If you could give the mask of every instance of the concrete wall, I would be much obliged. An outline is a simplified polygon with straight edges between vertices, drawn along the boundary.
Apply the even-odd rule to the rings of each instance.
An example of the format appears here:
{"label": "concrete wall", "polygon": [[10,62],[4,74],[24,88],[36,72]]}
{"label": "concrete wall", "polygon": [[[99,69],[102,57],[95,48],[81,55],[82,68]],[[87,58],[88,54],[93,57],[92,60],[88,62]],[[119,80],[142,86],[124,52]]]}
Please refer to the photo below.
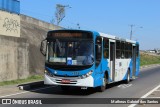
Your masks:
{"label": "concrete wall", "polygon": [[51,24],[37,19],[35,18],[24,15],[21,14],[21,21],[22,21],[32,24],[36,25],[40,27],[41,27],[52,30],[58,29],[62,29],[62,27]]}
{"label": "concrete wall", "polygon": [[0,35],[10,36],[19,37],[20,37],[20,16],[12,13],[10,13],[3,11],[0,10]]}
{"label": "concrete wall", "polygon": [[40,47],[41,41],[45,39],[47,35],[47,32],[50,30],[57,29],[61,29],[61,27],[55,26],[46,22],[27,16],[23,15],[19,15],[21,16],[21,37],[26,38],[28,40],[29,44],[29,68],[30,74],[43,74],[44,70],[44,66],[45,58],[40,52]]}
{"label": "concrete wall", "polygon": [[26,39],[22,38],[14,37],[4,36],[0,35],[0,81],[3,81],[12,80],[25,78],[29,76],[28,53],[29,53],[28,48],[29,45]]}
{"label": "concrete wall", "polygon": [[[44,64],[45,58],[40,52],[40,44],[42,40],[46,38],[46,35],[49,30],[57,29],[61,29],[61,27],[55,26],[53,25],[37,19],[23,15],[19,15],[20,19],[19,21],[19,17],[9,13],[5,13],[1,14],[0,12],[0,60],[0,81],[3,81],[12,80],[25,78],[31,75],[36,74],[43,74],[44,70]],[[7,16],[8,19],[10,19],[5,22],[4,20]],[[17,24],[13,21],[17,19]],[[7,14],[6,16],[3,14]],[[16,30],[13,29],[18,29]]]}

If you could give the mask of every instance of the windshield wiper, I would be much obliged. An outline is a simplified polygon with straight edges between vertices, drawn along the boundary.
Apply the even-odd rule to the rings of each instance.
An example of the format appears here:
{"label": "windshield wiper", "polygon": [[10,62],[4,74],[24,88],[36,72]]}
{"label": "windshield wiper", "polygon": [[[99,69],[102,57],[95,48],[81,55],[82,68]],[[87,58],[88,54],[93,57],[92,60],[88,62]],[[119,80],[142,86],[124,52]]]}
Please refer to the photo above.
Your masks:
{"label": "windshield wiper", "polygon": [[60,53],[62,52],[62,48],[60,43],[58,39],[56,39],[56,43],[58,46]]}

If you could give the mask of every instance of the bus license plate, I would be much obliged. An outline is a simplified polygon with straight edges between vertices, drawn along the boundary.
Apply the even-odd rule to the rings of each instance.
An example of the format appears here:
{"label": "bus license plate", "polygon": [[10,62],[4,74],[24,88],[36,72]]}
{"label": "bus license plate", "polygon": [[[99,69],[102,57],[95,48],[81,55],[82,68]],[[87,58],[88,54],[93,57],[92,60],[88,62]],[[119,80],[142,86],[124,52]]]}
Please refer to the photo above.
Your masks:
{"label": "bus license plate", "polygon": [[62,80],[61,83],[70,83],[70,80]]}

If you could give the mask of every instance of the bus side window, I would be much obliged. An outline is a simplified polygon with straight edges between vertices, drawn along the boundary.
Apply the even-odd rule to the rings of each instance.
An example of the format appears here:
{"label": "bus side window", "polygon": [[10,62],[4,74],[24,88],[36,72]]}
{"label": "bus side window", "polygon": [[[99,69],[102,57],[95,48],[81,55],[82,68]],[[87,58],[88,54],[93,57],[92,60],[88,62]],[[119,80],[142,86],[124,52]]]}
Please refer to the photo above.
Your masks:
{"label": "bus side window", "polygon": [[96,58],[96,66],[97,68],[99,64],[100,64],[102,56],[102,38],[101,37],[97,37],[96,40],[95,50],[96,56],[95,54]]}
{"label": "bus side window", "polygon": [[116,58],[119,59],[121,58],[121,43],[118,39],[116,42]]}
{"label": "bus side window", "polygon": [[108,60],[109,56],[109,39],[108,38],[104,38],[103,44],[104,50],[103,48],[104,58],[107,58]]}
{"label": "bus side window", "polygon": [[125,58],[132,58],[132,44],[127,42],[125,44]]}
{"label": "bus side window", "polygon": [[121,58],[124,59],[125,57],[125,42],[121,42]]}

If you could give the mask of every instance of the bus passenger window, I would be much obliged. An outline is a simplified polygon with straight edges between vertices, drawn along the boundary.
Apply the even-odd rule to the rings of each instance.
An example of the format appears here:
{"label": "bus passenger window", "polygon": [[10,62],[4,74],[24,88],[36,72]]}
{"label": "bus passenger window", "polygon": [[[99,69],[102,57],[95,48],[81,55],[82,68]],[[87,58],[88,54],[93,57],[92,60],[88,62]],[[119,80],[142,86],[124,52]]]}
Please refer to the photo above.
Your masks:
{"label": "bus passenger window", "polygon": [[129,49],[128,47],[129,53],[129,58],[132,58],[132,45],[133,44],[129,43]]}
{"label": "bus passenger window", "polygon": [[116,58],[119,59],[121,58],[121,43],[118,39],[116,42]]}
{"label": "bus passenger window", "polygon": [[129,58],[129,49],[128,51],[129,47],[129,43],[127,41],[125,44],[125,58]]}
{"label": "bus passenger window", "polygon": [[124,59],[125,57],[125,42],[121,42],[121,58]]}
{"label": "bus passenger window", "polygon": [[103,50],[104,58],[109,58],[109,39],[108,38],[104,38],[103,47],[105,48]]}

